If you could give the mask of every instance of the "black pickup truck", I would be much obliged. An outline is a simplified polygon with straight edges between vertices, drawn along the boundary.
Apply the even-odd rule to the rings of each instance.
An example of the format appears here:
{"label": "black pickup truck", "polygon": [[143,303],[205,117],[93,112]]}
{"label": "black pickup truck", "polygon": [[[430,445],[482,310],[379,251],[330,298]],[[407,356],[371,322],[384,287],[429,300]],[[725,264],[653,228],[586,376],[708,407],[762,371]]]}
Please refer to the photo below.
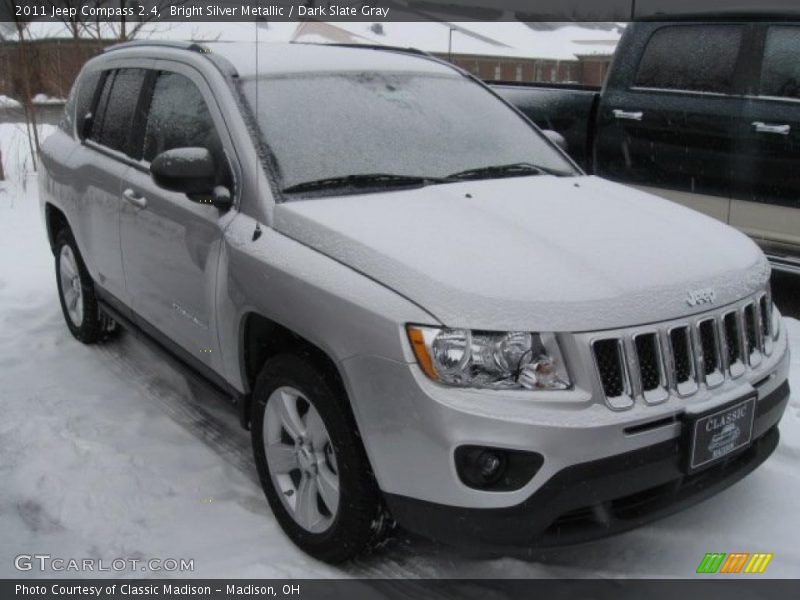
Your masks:
{"label": "black pickup truck", "polygon": [[569,153],[587,172],[636,186],[689,206],[735,226],[755,239],[763,247],[775,269],[800,274],[800,22],[772,21],[689,22],[642,21],[627,26],[602,89],[576,86],[543,86],[532,84],[495,83],[492,87],[544,129],[556,130],[565,138]]}

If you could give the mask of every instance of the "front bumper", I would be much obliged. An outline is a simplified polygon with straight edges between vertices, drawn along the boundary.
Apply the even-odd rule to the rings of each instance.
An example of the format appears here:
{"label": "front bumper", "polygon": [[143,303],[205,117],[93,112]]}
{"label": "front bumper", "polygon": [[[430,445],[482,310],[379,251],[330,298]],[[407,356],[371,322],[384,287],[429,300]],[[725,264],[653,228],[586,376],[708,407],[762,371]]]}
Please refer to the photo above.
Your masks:
{"label": "front bumper", "polygon": [[[555,393],[520,393],[448,388],[429,381],[415,364],[362,355],[341,362],[345,383],[374,474],[395,518],[407,528],[438,539],[456,541],[461,537],[497,546],[547,544],[550,538],[561,544],[623,530],[687,506],[723,489],[748,473],[770,454],[778,440],[777,425],[788,402],[789,353],[786,329],[782,328],[772,353],[746,375],[730,379],[710,390],[705,385],[689,399],[673,395],[657,406],[638,402],[627,411],[612,411],[598,400],[597,382],[587,346],[569,337],[564,347],[580,368],[572,370],[573,390]],[[740,455],[689,478],[682,471],[683,416],[702,413],[754,394],[758,397],[751,446]],[[513,489],[493,490],[471,488],[459,479],[454,457],[458,448],[470,445],[536,453],[544,458],[539,469],[525,484]]]}
{"label": "front bumper", "polygon": [[[788,379],[789,363],[787,335],[784,327],[772,353],[754,371],[709,390],[704,387],[689,399],[673,395],[659,405],[649,405],[639,402],[628,411],[612,411],[603,403],[587,345],[569,340],[563,347],[579,367],[571,371],[574,389],[564,392],[510,392],[447,388],[430,381],[416,365],[365,355],[343,360],[341,370],[363,441],[380,489],[385,493],[461,508],[498,509],[521,505],[556,474],[575,465],[624,454],[671,441],[681,436],[681,414],[701,413],[755,393],[761,402]],[[502,492],[472,489],[459,480],[454,457],[457,448],[469,445],[539,453],[544,459],[539,471],[523,486]],[[767,426],[752,432],[755,439],[766,431]]]}
{"label": "front bumper", "polygon": [[479,544],[484,548],[541,547],[566,545],[623,532],[681,510],[715,494],[737,482],[766,460],[777,446],[779,438],[777,423],[789,400],[789,385],[785,382],[768,396],[758,402],[754,429],[758,436],[746,449],[703,471],[686,476],[681,467],[683,459],[681,438],[677,438],[638,450],[572,466],[558,472],[525,501],[513,507],[494,509],[461,508],[432,503],[392,494],[386,494],[387,505],[397,521],[407,529],[443,542]]}

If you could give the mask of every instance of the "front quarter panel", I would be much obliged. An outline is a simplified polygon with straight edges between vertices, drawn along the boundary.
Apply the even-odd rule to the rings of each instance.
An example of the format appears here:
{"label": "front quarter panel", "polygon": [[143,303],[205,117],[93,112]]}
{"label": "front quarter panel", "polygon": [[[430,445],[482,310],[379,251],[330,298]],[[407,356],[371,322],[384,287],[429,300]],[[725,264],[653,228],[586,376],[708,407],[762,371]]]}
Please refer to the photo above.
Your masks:
{"label": "front quarter panel", "polygon": [[409,322],[437,324],[437,320],[415,304],[373,280],[309,247],[287,237],[243,214],[238,214],[226,231],[219,276],[218,313],[220,335],[229,381],[242,391],[249,391],[242,372],[241,342],[243,321],[248,314],[256,313],[287,328],[323,350],[337,364],[354,356],[371,355],[398,362],[413,362],[413,355],[405,338],[404,325]]}

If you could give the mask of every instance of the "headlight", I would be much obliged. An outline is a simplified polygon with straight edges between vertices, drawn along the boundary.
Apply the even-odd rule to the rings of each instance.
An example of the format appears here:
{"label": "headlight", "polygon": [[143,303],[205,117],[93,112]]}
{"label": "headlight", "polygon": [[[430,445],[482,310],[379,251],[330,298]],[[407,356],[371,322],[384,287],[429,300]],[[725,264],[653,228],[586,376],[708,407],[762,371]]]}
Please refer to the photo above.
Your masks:
{"label": "headlight", "polygon": [[407,330],[408,337],[420,367],[429,378],[440,383],[453,386],[500,389],[561,390],[568,389],[571,384],[556,340],[555,335],[523,332],[488,332],[408,325]]}

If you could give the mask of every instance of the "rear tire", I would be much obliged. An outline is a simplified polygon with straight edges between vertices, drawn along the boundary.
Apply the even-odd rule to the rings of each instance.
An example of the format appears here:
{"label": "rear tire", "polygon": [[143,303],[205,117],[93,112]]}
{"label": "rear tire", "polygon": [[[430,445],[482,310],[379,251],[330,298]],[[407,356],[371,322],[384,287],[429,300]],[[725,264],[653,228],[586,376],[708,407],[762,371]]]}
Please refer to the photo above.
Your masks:
{"label": "rear tire", "polygon": [[298,356],[286,354],[270,359],[263,368],[257,380],[252,403],[251,434],[257,469],[265,494],[278,522],[291,540],[308,554],[324,562],[337,563],[352,559],[379,541],[383,531],[384,514],[380,494],[373,476],[344,392],[330,373],[316,365],[309,355]]}
{"label": "rear tire", "polygon": [[86,268],[70,230],[65,228],[57,234],[55,244],[55,268],[59,299],[66,324],[74,337],[85,344],[91,344],[106,340],[116,334],[119,328],[115,322],[101,311],[96,298],[93,281]]}

